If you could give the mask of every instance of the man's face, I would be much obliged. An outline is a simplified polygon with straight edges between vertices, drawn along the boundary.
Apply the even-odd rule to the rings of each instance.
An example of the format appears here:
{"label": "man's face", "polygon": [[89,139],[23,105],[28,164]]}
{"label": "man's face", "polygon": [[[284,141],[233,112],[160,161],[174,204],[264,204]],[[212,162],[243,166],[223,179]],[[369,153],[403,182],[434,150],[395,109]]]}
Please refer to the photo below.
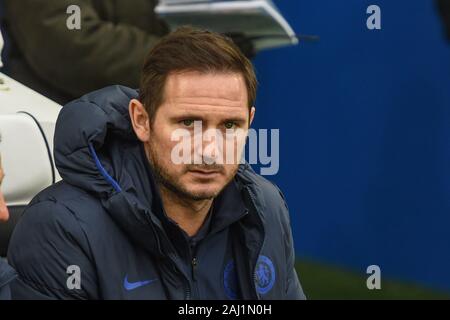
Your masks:
{"label": "man's face", "polygon": [[8,220],[9,216],[9,214],[3,195],[1,191],[1,185],[3,181],[4,177],[4,174],[2,166],[1,157],[0,155],[0,222]]}
{"label": "man's face", "polygon": [[[164,101],[155,114],[155,118],[149,129],[148,140],[144,141],[145,149],[158,181],[166,188],[184,198],[195,200],[204,200],[216,197],[235,175],[238,168],[241,153],[250,123],[254,114],[254,108],[249,112],[247,96],[247,91],[243,77],[237,73],[219,73],[203,74],[196,72],[186,72],[168,75],[165,87]],[[174,149],[183,145],[185,152],[184,157],[189,156],[190,161],[177,162],[174,158]],[[180,139],[173,139],[176,132],[181,132]],[[235,156],[227,158],[227,154],[232,154]],[[234,135],[226,135],[233,131]]]}

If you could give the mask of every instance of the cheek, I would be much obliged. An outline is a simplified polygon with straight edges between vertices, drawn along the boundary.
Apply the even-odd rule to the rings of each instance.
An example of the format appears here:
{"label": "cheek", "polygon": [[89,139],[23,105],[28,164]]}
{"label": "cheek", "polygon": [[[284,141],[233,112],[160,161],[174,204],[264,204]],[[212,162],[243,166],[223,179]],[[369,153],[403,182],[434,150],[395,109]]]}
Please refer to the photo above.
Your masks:
{"label": "cheek", "polygon": [[157,129],[152,135],[152,137],[150,140],[150,146],[153,155],[157,160],[159,164],[166,168],[170,168],[171,173],[181,173],[184,169],[184,165],[175,163],[172,159],[172,152],[180,142],[172,139],[172,130],[165,129],[161,129],[158,133]]}
{"label": "cheek", "polygon": [[234,176],[239,166],[239,164],[237,163],[235,164],[228,164],[224,165],[225,175],[228,180],[231,176]]}
{"label": "cheek", "polygon": [[171,138],[172,130],[166,126],[154,126],[156,127],[152,130],[150,140],[154,149],[154,150],[159,157],[162,155],[170,154],[172,148],[175,143],[176,142],[171,141]]}
{"label": "cheek", "polygon": [[237,166],[233,166],[240,163],[246,140],[246,135],[244,132],[243,134],[233,135],[225,139],[224,151],[223,156],[224,154],[225,163],[230,165],[231,170]]}

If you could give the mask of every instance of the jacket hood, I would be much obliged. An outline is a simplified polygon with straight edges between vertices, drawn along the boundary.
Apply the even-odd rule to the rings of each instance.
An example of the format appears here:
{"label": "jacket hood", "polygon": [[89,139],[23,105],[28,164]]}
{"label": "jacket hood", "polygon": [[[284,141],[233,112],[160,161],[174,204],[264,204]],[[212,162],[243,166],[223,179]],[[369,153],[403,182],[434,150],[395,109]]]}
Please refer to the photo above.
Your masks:
{"label": "jacket hood", "polygon": [[132,129],[128,111],[128,105],[131,99],[137,98],[138,94],[136,90],[120,86],[112,86],[88,94],[63,106],[56,123],[54,145],[55,164],[62,178],[67,182],[103,197],[122,191],[127,181],[125,177],[121,176],[122,152],[112,154],[119,141],[124,145],[137,145],[139,142]]}
{"label": "jacket hood", "polygon": [[[159,239],[166,236],[162,230],[160,220],[150,211],[159,202],[153,201],[152,180],[149,176],[146,180],[144,175],[150,175],[147,161],[143,161],[144,157],[142,144],[137,138],[132,128],[128,112],[128,106],[131,99],[139,97],[137,91],[123,86],[112,86],[88,94],[64,106],[59,114],[55,129],[54,150],[55,164],[61,176],[65,182],[82,189],[100,200],[103,206],[121,228],[134,240],[153,254],[161,255],[171,251],[172,247],[162,248]],[[169,242],[165,240],[165,245],[169,247]]]}

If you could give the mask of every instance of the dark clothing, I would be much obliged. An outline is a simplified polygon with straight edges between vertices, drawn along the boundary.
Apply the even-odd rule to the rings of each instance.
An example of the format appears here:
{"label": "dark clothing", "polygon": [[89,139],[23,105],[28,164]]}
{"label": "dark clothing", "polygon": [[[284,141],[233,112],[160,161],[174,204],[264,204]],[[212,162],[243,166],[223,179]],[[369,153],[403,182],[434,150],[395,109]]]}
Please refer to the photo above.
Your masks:
{"label": "dark clothing", "polygon": [[[10,76],[50,98],[60,103],[66,102],[94,90],[113,84],[121,84],[138,88],[141,66],[148,52],[161,37],[169,32],[168,27],[153,13],[157,0],[27,0],[5,0],[6,28],[13,43],[8,59],[5,63],[6,71]],[[81,30],[69,30],[66,24],[72,13],[67,13],[67,8],[72,5],[80,6]]]}
{"label": "dark clothing", "polygon": [[436,1],[439,14],[440,14],[443,21],[444,30],[448,40],[450,41],[450,1],[448,0],[438,0]]}
{"label": "dark clothing", "polygon": [[17,276],[14,270],[7,264],[6,260],[0,258],[0,300],[10,300],[11,298],[10,285],[11,283]]}
{"label": "dark clothing", "polygon": [[[62,110],[57,121],[55,136],[55,161],[63,181],[48,188],[35,197],[25,211],[12,236],[9,249],[9,260],[20,276],[12,285],[13,298],[118,299],[299,299],[304,297],[294,266],[294,251],[287,206],[281,193],[276,186],[255,173],[249,165],[241,165],[234,179],[214,201],[214,207],[193,253],[186,234],[165,215],[142,144],[134,134],[128,114],[129,100],[137,97],[137,91],[121,86],[113,86],[94,92],[66,105]],[[67,266],[77,265],[81,271],[81,289],[67,289]]]}

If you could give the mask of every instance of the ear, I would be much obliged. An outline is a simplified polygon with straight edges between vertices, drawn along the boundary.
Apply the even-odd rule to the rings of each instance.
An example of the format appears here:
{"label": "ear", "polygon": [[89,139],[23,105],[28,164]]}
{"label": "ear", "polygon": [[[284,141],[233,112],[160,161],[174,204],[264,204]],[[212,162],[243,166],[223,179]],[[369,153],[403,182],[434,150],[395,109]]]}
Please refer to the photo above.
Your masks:
{"label": "ear", "polygon": [[149,141],[150,135],[150,125],[149,127],[150,122],[148,114],[144,106],[140,101],[136,99],[132,99],[129,104],[129,113],[133,128],[137,136],[140,141],[145,142]]}
{"label": "ear", "polygon": [[250,115],[250,125],[249,125],[250,127],[252,123],[255,115],[256,110],[254,106],[251,108]]}

